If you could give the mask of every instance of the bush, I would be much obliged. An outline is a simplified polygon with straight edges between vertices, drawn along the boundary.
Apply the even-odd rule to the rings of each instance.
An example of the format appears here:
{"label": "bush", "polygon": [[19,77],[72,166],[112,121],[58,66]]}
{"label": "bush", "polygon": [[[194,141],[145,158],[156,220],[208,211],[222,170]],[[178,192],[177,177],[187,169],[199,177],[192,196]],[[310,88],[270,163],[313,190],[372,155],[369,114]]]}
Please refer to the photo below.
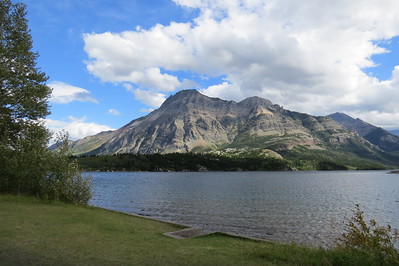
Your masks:
{"label": "bush", "polygon": [[48,170],[47,174],[44,176],[43,185],[39,196],[42,198],[61,201],[76,204],[87,204],[92,195],[91,184],[91,176],[83,177],[81,174],[76,160],[71,161],[68,157],[70,156],[70,152],[68,144],[68,134],[64,133],[59,133],[57,141],[57,149],[53,151],[49,151]]}
{"label": "bush", "polygon": [[42,141],[38,141],[38,132],[44,135],[48,133],[44,128],[36,127],[33,133],[27,134],[24,140],[19,141],[16,149],[4,149],[0,146],[1,155],[0,166],[0,193],[21,194],[36,196],[44,199],[53,200],[57,200],[75,204],[87,204],[91,197],[91,177],[83,177],[80,172],[76,160],[72,161],[68,159],[69,149],[67,144],[68,134],[60,134],[58,137],[59,148],[54,151],[49,151]]}
{"label": "bush", "polygon": [[365,220],[363,210],[362,212],[358,203],[353,211],[353,217],[348,221],[346,223],[348,230],[347,232],[342,234],[341,238],[338,239],[338,248],[346,250],[364,253],[367,256],[373,257],[373,261],[377,261],[381,265],[399,265],[399,255],[398,251],[395,247],[395,242],[399,237],[399,233],[397,229],[393,230],[389,224],[386,227],[378,225],[375,220],[370,220],[368,224]]}

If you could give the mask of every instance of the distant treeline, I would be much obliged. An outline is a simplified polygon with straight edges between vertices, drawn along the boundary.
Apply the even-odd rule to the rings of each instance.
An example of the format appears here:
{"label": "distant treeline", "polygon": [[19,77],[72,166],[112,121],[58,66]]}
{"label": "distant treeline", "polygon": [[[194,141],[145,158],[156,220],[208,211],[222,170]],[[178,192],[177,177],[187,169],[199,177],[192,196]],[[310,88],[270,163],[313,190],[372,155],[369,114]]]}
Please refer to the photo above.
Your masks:
{"label": "distant treeline", "polygon": [[367,170],[387,169],[385,166],[366,160],[353,157],[348,157],[343,154],[337,154],[314,151],[312,152],[307,152],[284,154],[285,159],[273,157],[266,157],[255,153],[243,155],[235,155],[231,156],[208,153],[181,153],[159,154],[127,154],[105,155],[95,155],[74,157],[83,171],[149,171],[153,172],[158,171],[273,171],[296,170]]}
{"label": "distant treeline", "polygon": [[230,157],[213,154],[189,153],[173,153],[169,154],[122,154],[110,155],[73,157],[76,158],[82,170],[87,171],[258,171],[291,170],[289,164],[284,160],[272,157],[266,158],[260,156],[246,157]]}

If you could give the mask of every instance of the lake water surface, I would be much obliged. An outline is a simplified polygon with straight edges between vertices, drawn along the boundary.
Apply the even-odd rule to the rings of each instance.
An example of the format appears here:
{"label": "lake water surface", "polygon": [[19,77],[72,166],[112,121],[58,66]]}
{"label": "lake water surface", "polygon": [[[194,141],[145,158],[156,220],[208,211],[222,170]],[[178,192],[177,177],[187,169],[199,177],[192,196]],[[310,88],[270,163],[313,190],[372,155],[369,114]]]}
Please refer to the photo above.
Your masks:
{"label": "lake water surface", "polygon": [[399,175],[388,174],[384,171],[361,171],[301,172],[179,172],[175,173],[123,172],[106,173],[102,172],[89,173],[93,178],[93,197],[89,204],[96,206],[194,226],[202,227],[205,232],[221,231],[281,242],[293,242],[310,245],[331,246],[342,231],[345,217],[350,218],[355,205],[359,204],[366,214],[366,219],[375,219],[382,225],[390,224],[394,228],[399,228]]}

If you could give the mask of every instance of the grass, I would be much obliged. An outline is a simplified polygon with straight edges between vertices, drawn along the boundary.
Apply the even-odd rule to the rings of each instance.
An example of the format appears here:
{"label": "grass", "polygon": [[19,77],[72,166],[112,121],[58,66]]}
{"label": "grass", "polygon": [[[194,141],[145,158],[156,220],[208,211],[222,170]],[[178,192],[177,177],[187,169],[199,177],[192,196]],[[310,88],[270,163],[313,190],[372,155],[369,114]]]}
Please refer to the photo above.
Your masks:
{"label": "grass", "polygon": [[49,202],[22,196],[0,195],[0,265],[362,265],[371,263],[360,253],[348,253],[338,250],[317,249],[294,245],[286,245],[231,236],[220,233],[190,239],[180,240],[167,237],[163,233],[182,229],[177,225],[166,223],[92,207],[81,207],[55,202]]}

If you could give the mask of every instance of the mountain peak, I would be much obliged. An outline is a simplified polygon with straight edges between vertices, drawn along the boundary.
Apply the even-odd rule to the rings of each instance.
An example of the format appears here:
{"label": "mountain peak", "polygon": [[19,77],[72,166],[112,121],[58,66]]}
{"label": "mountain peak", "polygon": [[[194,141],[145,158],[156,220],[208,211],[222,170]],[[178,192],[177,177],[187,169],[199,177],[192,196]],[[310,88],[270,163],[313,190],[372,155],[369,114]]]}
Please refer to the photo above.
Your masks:
{"label": "mountain peak", "polygon": [[179,91],[173,95],[172,95],[168,98],[180,98],[178,99],[187,98],[204,97],[209,98],[209,97],[201,93],[195,89],[187,89]]}
{"label": "mountain peak", "polygon": [[335,112],[337,113],[334,113],[327,116],[333,119],[334,120],[342,122],[340,123],[347,122],[353,122],[355,119],[348,115],[344,113],[340,112]]}
{"label": "mountain peak", "polygon": [[200,95],[204,96],[204,95],[200,93],[200,92],[195,89],[184,89],[186,90],[182,90],[176,93],[174,96],[179,97],[196,96],[202,96]]}
{"label": "mountain peak", "polygon": [[245,99],[238,103],[238,105],[243,106],[252,106],[261,105],[269,107],[272,107],[273,105],[273,103],[272,102],[268,100],[257,96],[253,96]]}
{"label": "mountain peak", "polygon": [[184,90],[180,91],[173,95],[167,98],[160,108],[162,110],[166,109],[170,109],[179,110],[184,107],[184,108],[188,108],[189,106],[197,108],[213,108],[222,107],[227,101],[217,98],[212,98],[207,96],[193,89],[188,90]]}
{"label": "mountain peak", "polygon": [[186,90],[182,90],[173,95],[169,96],[165,101],[163,104],[164,105],[168,105],[172,103],[177,101],[182,102],[187,102],[196,98],[208,97],[195,90],[196,89],[188,89]]}

